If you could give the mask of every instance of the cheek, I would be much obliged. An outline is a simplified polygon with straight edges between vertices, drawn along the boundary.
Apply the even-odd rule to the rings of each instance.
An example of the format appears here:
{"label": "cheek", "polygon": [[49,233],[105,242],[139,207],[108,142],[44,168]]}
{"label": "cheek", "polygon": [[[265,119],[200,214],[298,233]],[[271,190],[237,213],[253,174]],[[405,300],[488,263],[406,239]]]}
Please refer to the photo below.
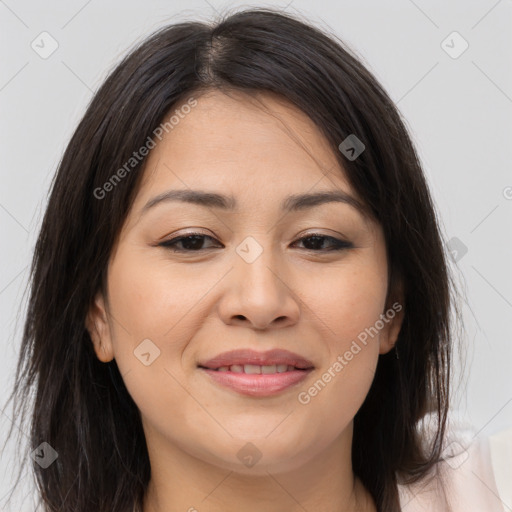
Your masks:
{"label": "cheek", "polygon": [[137,257],[137,252],[133,254],[119,255],[111,270],[109,278],[112,305],[114,313],[124,320],[126,331],[117,333],[122,337],[129,331],[133,337],[140,340],[153,337],[160,340],[181,337],[176,334],[183,330],[182,326],[186,324],[186,317],[197,308],[201,308],[201,301],[218,280],[217,276],[202,272],[191,266],[183,265],[179,267],[162,261],[156,262],[149,258]]}
{"label": "cheek", "polygon": [[375,326],[384,310],[387,282],[383,277],[382,269],[377,265],[361,264],[360,267],[352,266],[332,274],[330,279],[324,279],[318,293],[309,294],[307,299],[313,320],[322,331],[328,355],[312,386],[300,390],[303,394],[297,397],[301,406],[314,409],[316,415],[333,427],[333,433],[349,423],[363,402],[372,383],[379,355],[379,331]]}
{"label": "cheek", "polygon": [[[386,273],[380,266],[361,259],[355,264],[340,268],[309,282],[304,288],[304,301],[307,305],[309,310],[308,314],[322,329],[322,333],[333,355],[349,349],[352,340],[359,338],[364,340],[364,334],[370,327],[374,325],[384,311],[387,288],[387,280],[382,276]],[[368,342],[372,338],[368,335]]]}
{"label": "cheek", "polygon": [[182,386],[187,380],[186,370],[191,361],[184,359],[183,354],[194,335],[204,322],[207,292],[212,289],[222,276],[199,272],[190,265],[176,266],[142,257],[135,251],[119,251],[113,264],[109,270],[109,296],[111,304],[114,328],[113,344],[116,362],[130,394],[142,413],[148,416],[157,411],[178,410],[183,422],[190,413],[185,409],[190,405]]}
{"label": "cheek", "polygon": [[[183,349],[180,342],[184,337],[180,320],[186,313],[186,305],[182,299],[186,294],[181,291],[178,282],[174,287],[165,277],[158,266],[145,264],[143,260],[127,252],[118,252],[114,263],[109,270],[109,296],[114,329],[113,342],[115,359],[129,391],[138,405],[151,402],[154,398],[154,390],[161,390],[170,386],[167,381],[170,377],[165,368],[169,367],[167,361],[172,360],[179,361]],[[171,345],[162,343],[167,332],[167,339],[170,335],[177,341]]]}

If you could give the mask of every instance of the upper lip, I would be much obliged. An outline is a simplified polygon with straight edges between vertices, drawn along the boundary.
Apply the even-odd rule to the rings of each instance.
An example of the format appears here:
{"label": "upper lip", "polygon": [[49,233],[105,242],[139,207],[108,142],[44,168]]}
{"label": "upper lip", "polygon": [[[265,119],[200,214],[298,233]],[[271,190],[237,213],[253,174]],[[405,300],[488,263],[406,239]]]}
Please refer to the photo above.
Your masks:
{"label": "upper lip", "polygon": [[289,351],[280,349],[275,349],[263,352],[260,352],[249,349],[237,349],[219,354],[213,358],[198,364],[199,366],[211,369],[217,369],[224,366],[253,364],[251,365],[269,366],[283,364],[294,366],[301,369],[306,369],[313,368],[313,363],[307,359],[299,355]]}

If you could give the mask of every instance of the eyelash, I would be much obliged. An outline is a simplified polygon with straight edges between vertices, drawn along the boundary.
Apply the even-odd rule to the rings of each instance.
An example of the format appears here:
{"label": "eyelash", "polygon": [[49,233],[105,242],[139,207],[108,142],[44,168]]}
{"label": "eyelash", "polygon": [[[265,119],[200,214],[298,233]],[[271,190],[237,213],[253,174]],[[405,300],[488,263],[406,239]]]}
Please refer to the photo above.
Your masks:
{"label": "eyelash", "polygon": [[[180,242],[195,237],[201,237],[216,240],[212,237],[201,233],[190,233],[186,235],[173,238],[157,244],[174,252],[183,253],[198,253],[207,249],[192,250],[182,249],[176,249],[175,246]],[[318,250],[314,249],[304,249],[313,252],[323,252],[340,251],[353,248],[353,244],[350,242],[329,236],[316,233],[312,233],[297,240],[297,242],[310,239],[311,238],[321,238],[330,240],[334,243],[335,247],[334,249],[322,249]]]}

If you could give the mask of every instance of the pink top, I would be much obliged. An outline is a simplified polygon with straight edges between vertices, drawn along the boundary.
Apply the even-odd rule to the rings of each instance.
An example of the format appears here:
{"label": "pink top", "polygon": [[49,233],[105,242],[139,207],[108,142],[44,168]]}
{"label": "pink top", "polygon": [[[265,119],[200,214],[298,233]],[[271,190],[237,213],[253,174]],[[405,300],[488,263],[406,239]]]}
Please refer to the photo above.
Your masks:
{"label": "pink top", "polygon": [[469,431],[464,431],[460,426],[454,429],[450,429],[447,438],[444,461],[438,465],[438,471],[435,477],[408,486],[404,485],[399,486],[401,508],[403,512],[512,512],[512,428],[489,437],[479,437]]}

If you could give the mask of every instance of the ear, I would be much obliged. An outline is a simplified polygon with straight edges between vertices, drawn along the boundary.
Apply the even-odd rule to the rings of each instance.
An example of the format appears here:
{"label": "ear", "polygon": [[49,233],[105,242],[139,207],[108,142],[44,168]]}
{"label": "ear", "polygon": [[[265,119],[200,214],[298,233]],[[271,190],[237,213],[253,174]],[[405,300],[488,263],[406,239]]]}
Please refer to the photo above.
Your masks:
{"label": "ear", "polygon": [[395,292],[388,297],[385,310],[382,315],[384,326],[380,333],[379,342],[379,354],[385,354],[392,350],[397,340],[403,321],[405,315],[404,294],[402,280],[396,286]]}
{"label": "ear", "polygon": [[108,319],[108,313],[105,304],[103,293],[99,291],[90,307],[86,317],[85,324],[91,338],[96,355],[99,360],[105,363],[111,361],[114,357],[111,328]]}

